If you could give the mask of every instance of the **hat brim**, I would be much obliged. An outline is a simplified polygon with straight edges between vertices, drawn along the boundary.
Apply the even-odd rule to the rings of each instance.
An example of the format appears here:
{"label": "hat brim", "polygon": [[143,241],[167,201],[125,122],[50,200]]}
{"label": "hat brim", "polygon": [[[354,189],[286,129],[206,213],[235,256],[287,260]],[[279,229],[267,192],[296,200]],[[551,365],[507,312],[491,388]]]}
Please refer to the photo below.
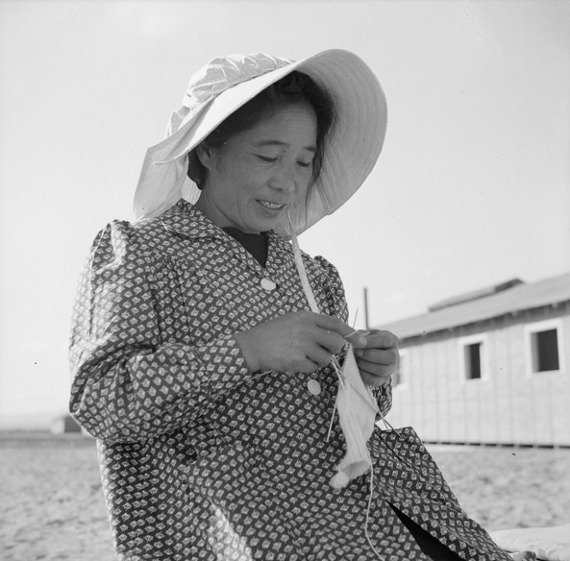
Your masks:
{"label": "hat brim", "polygon": [[[387,107],[384,93],[377,78],[368,66],[358,56],[348,51],[336,49],[325,51],[277,69],[232,87],[191,111],[185,116],[176,132],[148,149],[135,195],[134,207],[137,219],[157,216],[174,204],[184,194],[192,202],[198,198],[199,190],[186,176],[187,155],[230,115],[262,91],[294,70],[306,73],[330,96],[334,107],[335,118],[326,140],[322,169],[308,197],[289,211],[296,234],[301,233],[325,216],[340,208],[358,189],[374,167],[383,146],[387,122]],[[288,237],[288,227],[285,223],[276,230]]]}

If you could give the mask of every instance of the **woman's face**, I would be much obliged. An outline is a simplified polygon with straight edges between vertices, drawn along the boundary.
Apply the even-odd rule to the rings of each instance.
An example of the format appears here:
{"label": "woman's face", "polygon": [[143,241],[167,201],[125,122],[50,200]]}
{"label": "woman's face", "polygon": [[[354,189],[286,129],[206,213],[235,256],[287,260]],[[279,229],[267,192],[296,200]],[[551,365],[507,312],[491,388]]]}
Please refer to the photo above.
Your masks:
{"label": "woman's face", "polygon": [[270,112],[252,128],[234,135],[220,148],[202,147],[198,149],[198,156],[207,171],[205,183],[196,206],[220,227],[236,227],[245,232],[256,233],[273,229],[285,219],[287,210],[300,198],[306,194],[312,176],[317,134],[317,120],[313,107],[308,103],[300,102],[282,106]]}

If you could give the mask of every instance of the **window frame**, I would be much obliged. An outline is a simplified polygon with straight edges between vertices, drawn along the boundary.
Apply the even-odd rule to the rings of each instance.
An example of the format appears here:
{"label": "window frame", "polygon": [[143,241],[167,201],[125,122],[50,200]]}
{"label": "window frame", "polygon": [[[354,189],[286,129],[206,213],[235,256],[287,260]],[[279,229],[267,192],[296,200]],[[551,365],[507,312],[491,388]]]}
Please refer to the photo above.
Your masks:
{"label": "window frame", "polygon": [[[489,381],[490,376],[488,344],[489,338],[487,333],[479,333],[473,335],[461,337],[458,340],[458,351],[460,367],[459,369],[462,383],[479,383]],[[468,368],[467,370],[466,349],[469,345],[480,343],[480,364],[481,374],[480,378],[467,378]]]}
{"label": "window frame", "polygon": [[[558,374],[564,372],[566,368],[565,356],[563,343],[564,339],[563,334],[563,323],[562,318],[553,318],[551,319],[543,320],[536,322],[529,323],[524,326],[524,339],[525,368],[527,377],[531,377],[552,374]],[[533,354],[533,336],[539,332],[546,331],[556,329],[557,335],[558,356],[559,368],[554,370],[535,371],[533,368],[535,362]]]}

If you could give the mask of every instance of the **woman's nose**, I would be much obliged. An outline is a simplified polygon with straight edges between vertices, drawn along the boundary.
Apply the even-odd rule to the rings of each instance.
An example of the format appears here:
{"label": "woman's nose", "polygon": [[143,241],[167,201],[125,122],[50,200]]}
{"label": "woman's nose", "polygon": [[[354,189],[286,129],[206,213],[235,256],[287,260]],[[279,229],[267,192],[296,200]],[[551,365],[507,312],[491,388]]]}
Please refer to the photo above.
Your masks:
{"label": "woman's nose", "polygon": [[296,190],[297,181],[296,174],[292,170],[286,169],[282,169],[277,172],[272,178],[271,183],[270,183],[273,188],[288,192]]}

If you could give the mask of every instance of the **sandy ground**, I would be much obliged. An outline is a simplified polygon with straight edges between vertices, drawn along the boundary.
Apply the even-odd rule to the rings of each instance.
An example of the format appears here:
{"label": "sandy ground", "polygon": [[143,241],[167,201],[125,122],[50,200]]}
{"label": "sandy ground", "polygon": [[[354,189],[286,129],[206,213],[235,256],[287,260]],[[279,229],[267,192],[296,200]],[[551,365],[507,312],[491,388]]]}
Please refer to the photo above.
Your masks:
{"label": "sandy ground", "polygon": [[[81,561],[111,561],[115,558],[107,524],[94,444],[90,439],[80,438],[38,439],[13,439],[0,436],[0,557],[4,561],[68,560]],[[570,450],[526,449],[434,446],[429,448],[466,511],[490,531],[506,528],[563,524],[570,522]]]}

